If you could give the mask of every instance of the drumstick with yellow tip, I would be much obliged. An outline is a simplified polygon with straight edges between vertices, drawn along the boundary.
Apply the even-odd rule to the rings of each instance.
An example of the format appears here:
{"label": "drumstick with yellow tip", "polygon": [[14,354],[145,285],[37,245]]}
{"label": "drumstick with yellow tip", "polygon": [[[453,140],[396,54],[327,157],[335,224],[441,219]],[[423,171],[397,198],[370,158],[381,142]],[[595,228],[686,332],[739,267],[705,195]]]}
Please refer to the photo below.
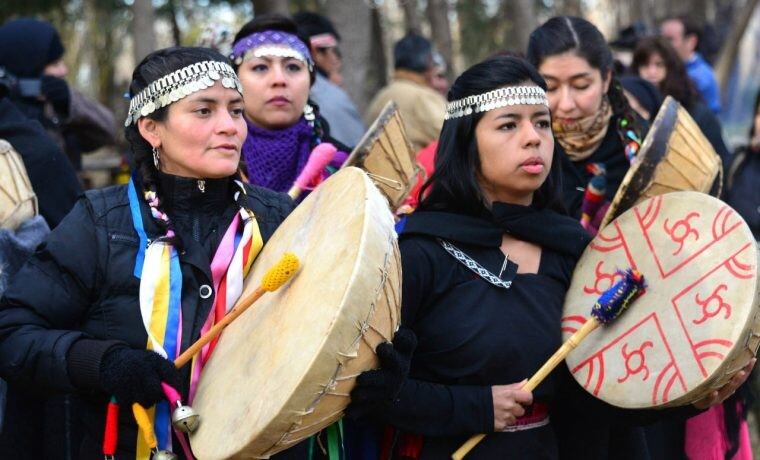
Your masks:
{"label": "drumstick with yellow tip", "polygon": [[301,193],[312,181],[333,159],[337,152],[337,148],[331,143],[324,142],[316,146],[310,154],[306,164],[292,186],[288,193],[291,198],[295,200]]}
{"label": "drumstick with yellow tip", "polygon": [[198,353],[202,348],[222,332],[222,330],[238,317],[247,309],[267,292],[271,292],[278,289],[292,278],[298,270],[300,266],[300,262],[297,256],[292,253],[285,253],[279,261],[265,273],[260,285],[250,294],[243,298],[239,299],[235,305],[225,316],[178,357],[175,361],[175,367],[179,369],[190,361],[194,355]]}
{"label": "drumstick with yellow tip", "polygon": [[[584,338],[601,324],[608,324],[617,318],[635,300],[643,293],[646,287],[643,275],[635,270],[629,269],[624,272],[618,272],[624,277],[603,293],[592,307],[591,316],[580,329],[567,339],[557,351],[528,381],[521,389],[528,391],[533,391],[550,373]],[[473,436],[451,455],[453,460],[461,460],[481,441],[485,438],[486,434],[479,434]]]}

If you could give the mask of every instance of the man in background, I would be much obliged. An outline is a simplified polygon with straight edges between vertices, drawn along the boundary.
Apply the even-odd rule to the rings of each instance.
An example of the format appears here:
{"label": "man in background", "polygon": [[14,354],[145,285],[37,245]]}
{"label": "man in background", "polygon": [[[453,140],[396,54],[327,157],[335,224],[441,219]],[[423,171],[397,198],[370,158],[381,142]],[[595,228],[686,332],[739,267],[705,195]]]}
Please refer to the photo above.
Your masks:
{"label": "man in background", "polygon": [[671,43],[686,66],[688,74],[711,111],[717,115],[720,111],[720,97],[719,88],[712,68],[708,62],[696,51],[699,45],[701,29],[695,22],[686,17],[669,17],[660,23],[660,34]]}
{"label": "man in background", "polygon": [[339,49],[340,36],[329,19],[319,14],[308,12],[299,12],[293,18],[302,33],[310,39],[310,50],[316,66],[316,80],[310,91],[310,99],[318,105],[321,115],[329,123],[331,136],[345,145],[353,147],[357,145],[365,131],[365,126],[357,109],[350,97],[340,86],[342,79],[341,71],[342,61]]}
{"label": "man in background", "polygon": [[407,135],[416,152],[438,138],[444,119],[446,108],[446,99],[430,85],[432,75],[436,70],[433,47],[430,41],[418,34],[411,32],[394,45],[394,62],[395,72],[391,83],[379,91],[371,103],[365,118],[369,121],[375,119],[388,101],[395,102],[403,119]]}

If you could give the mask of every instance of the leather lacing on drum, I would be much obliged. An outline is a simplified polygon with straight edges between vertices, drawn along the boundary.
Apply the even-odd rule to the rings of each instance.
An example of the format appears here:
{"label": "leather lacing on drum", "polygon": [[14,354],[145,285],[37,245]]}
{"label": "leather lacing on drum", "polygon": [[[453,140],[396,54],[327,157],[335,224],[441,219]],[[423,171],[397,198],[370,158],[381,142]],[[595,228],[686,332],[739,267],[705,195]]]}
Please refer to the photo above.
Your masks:
{"label": "leather lacing on drum", "polygon": [[[357,325],[359,333],[351,344],[350,349],[355,351],[349,353],[339,352],[338,355],[348,361],[357,357],[362,339],[374,351],[376,344],[369,343],[366,338],[366,332],[372,328],[381,338],[384,334],[370,324],[376,312],[377,302],[382,292],[386,292],[386,298],[397,298],[398,291],[387,283],[390,259],[390,254],[394,256],[396,265],[400,266],[399,252],[392,250],[395,245],[395,235],[391,235],[389,239],[389,249],[386,253],[382,269],[380,271],[380,280],[374,293],[367,317]],[[340,382],[356,378],[359,374],[340,375],[344,367],[344,362],[340,360],[333,375],[322,391],[318,393],[313,401],[306,410],[297,412],[302,417],[311,414],[326,395],[346,397],[351,396],[347,393],[341,393],[333,391]],[[305,426],[295,422],[268,451],[280,445],[292,443],[288,438],[301,431],[307,430],[314,425],[321,425],[335,414]],[[389,296],[386,289],[392,289]]]}

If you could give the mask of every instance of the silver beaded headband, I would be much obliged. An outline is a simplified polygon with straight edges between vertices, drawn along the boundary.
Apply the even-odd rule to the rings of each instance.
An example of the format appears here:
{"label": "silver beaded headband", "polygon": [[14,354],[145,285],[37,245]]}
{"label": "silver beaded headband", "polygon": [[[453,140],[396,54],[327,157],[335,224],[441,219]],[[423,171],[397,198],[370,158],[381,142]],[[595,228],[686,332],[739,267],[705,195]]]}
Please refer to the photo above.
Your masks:
{"label": "silver beaded headband", "polygon": [[461,117],[476,113],[484,112],[507,106],[518,105],[544,105],[549,106],[545,91],[541,88],[537,86],[518,86],[501,88],[482,94],[469,96],[464,98],[449,102],[446,109],[445,119],[452,119]]}
{"label": "silver beaded headband", "polygon": [[235,89],[242,94],[242,86],[236,74],[230,65],[217,61],[204,61],[189,65],[156,80],[131,99],[128,113],[125,123],[125,127],[163,107],[167,106],[196,92],[209,88],[221,79],[222,86],[231,89]]}

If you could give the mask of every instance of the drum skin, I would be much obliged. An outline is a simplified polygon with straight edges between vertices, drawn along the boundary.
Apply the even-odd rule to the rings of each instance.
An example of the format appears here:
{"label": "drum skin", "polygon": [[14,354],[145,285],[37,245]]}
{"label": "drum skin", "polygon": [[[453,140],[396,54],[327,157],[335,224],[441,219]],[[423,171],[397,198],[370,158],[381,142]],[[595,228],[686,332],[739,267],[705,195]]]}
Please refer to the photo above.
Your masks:
{"label": "drum skin", "polygon": [[709,193],[721,169],[721,160],[700,129],[685,109],[669,95],[662,105],[636,157],[623,180],[602,222],[603,227],[637,203],[651,197],[676,191],[695,191]]}
{"label": "drum skin", "polygon": [[22,223],[38,213],[38,205],[36,196],[32,188],[23,162],[19,155],[8,142],[0,139],[0,228],[14,230]]}
{"label": "drum skin", "polygon": [[626,408],[661,408],[692,403],[723,385],[755,355],[760,341],[760,297],[758,275],[758,248],[749,227],[735,211],[720,200],[698,192],[674,192],[643,201],[616,219],[595,237],[577,264],[565,302],[562,323],[565,340],[582,325],[599,295],[621,278],[615,271],[633,267],[644,275],[647,286],[645,293],[613,322],[594,331],[568,356],[566,362],[575,379],[591,394],[613,405]]}
{"label": "drum skin", "polygon": [[409,143],[401,116],[394,102],[389,101],[346,161],[344,166],[354,166],[364,169],[387,199],[392,209],[398,208],[409,194],[422,170],[416,161],[416,155]]}
{"label": "drum skin", "polygon": [[391,340],[399,325],[401,287],[400,260],[393,220],[385,200],[364,172],[356,168],[346,168],[333,175],[308,196],[281,225],[262,250],[245,282],[243,296],[253,291],[266,271],[287,251],[296,252],[303,266],[292,280],[278,291],[266,294],[223,332],[214,353],[204,369],[192,407],[201,415],[200,427],[191,437],[192,450],[199,459],[244,458],[266,458],[306,438],[339,419],[347,404],[356,376],[379,365],[374,351],[379,343]]}

